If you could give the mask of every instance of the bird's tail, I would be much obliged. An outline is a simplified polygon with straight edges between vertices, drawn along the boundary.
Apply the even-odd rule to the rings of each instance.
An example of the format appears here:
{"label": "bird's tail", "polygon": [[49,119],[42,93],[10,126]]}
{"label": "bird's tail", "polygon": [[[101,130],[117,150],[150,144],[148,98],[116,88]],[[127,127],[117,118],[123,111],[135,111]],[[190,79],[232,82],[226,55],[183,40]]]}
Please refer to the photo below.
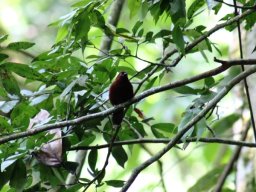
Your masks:
{"label": "bird's tail", "polygon": [[120,125],[123,119],[124,115],[124,109],[121,109],[117,110],[117,111],[113,113],[112,120],[114,125]]}

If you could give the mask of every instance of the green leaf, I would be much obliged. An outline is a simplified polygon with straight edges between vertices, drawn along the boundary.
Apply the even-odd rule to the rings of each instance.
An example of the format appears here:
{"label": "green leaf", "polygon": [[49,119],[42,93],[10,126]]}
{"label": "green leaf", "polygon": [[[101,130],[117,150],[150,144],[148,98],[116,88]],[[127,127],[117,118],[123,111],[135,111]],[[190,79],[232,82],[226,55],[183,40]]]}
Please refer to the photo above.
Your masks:
{"label": "green leaf", "polygon": [[171,10],[171,17],[174,24],[176,25],[177,21],[181,19],[181,20],[186,18],[186,4],[185,0],[173,0],[171,1],[170,2],[170,6],[174,8],[172,9]]}
{"label": "green leaf", "polygon": [[229,129],[233,126],[235,122],[241,118],[241,115],[235,113],[224,117],[217,121],[212,125],[212,128],[216,134],[216,135],[220,135],[224,133],[225,131]]}
{"label": "green leaf", "polygon": [[195,185],[189,188],[188,191],[189,192],[202,192],[211,191],[211,190],[216,184],[219,178],[219,177],[223,171],[224,167],[224,165],[223,165],[210,171],[199,179],[195,184]]}
{"label": "green leaf", "polygon": [[134,0],[136,1],[132,0],[129,0],[128,2],[128,6],[130,13],[130,19],[137,15],[138,12],[141,5],[141,0]]}
{"label": "green leaf", "polygon": [[56,44],[57,43],[61,41],[68,35],[69,29],[69,25],[67,24],[62,25],[60,28],[59,27],[57,34],[55,42],[56,40]]}
{"label": "green leaf", "polygon": [[124,165],[125,163],[128,159],[128,157],[125,151],[122,146],[116,146],[118,147],[114,147],[112,151],[112,154],[116,161],[120,166],[124,168]]}
{"label": "green leaf", "polygon": [[19,103],[13,110],[11,113],[11,118],[12,126],[15,127],[19,127],[19,129],[24,130],[28,127],[30,119],[31,118],[37,113],[37,109],[36,111],[35,107],[31,106],[24,102],[23,103]]}
{"label": "green leaf", "polygon": [[24,50],[29,48],[35,45],[35,43],[27,42],[12,42],[14,43],[10,43],[7,47],[8,49],[15,50]]}
{"label": "green leaf", "polygon": [[20,89],[16,80],[12,75],[12,74],[6,71],[7,70],[4,70],[0,71],[0,77],[2,80],[2,84],[6,91],[10,94],[20,96]]}
{"label": "green leaf", "polygon": [[185,86],[178,87],[173,89],[173,91],[174,91],[181,94],[193,94],[197,95],[199,91],[199,90],[191,88],[191,87],[184,85]]}
{"label": "green leaf", "polygon": [[135,36],[139,28],[142,26],[143,22],[141,21],[137,21],[133,28],[132,27],[133,36]]}
{"label": "green leaf", "polygon": [[213,77],[208,77],[204,79],[205,86],[209,88],[210,88],[215,85],[215,81]]}
{"label": "green leaf", "polygon": [[123,28],[117,28],[116,31],[117,34],[129,33],[131,32],[127,29]]}
{"label": "green leaf", "polygon": [[164,134],[157,130],[151,127],[151,130],[153,134],[156,138],[167,138]]}
{"label": "green leaf", "polygon": [[12,175],[10,179],[10,186],[16,189],[17,192],[19,192],[23,191],[23,189],[26,183],[27,178],[26,167],[22,160],[18,160],[15,164]]}
{"label": "green leaf", "polygon": [[96,166],[98,155],[98,151],[96,150],[91,150],[88,156],[88,163],[90,168],[94,173],[95,171]]}
{"label": "green leaf", "polygon": [[185,43],[184,41],[182,32],[179,26],[175,26],[173,30],[172,37],[173,35],[173,40],[177,47],[179,51],[183,53],[184,55],[185,53]]}
{"label": "green leaf", "polygon": [[177,126],[176,128],[175,124],[169,123],[158,123],[156,124],[155,124],[151,126],[153,129],[157,129],[168,133],[177,133]]}
{"label": "green leaf", "polygon": [[0,38],[0,43],[1,43],[7,39],[8,37],[8,35],[1,35]]}
{"label": "green leaf", "polygon": [[107,185],[118,188],[122,187],[124,185],[125,181],[121,180],[107,180],[109,181],[105,181]]}
{"label": "green leaf", "polygon": [[1,62],[9,57],[8,55],[1,53],[0,54],[0,62]]}
{"label": "green leaf", "polygon": [[153,36],[153,32],[151,31],[147,33],[145,37],[145,41],[143,42],[151,42]]}
{"label": "green leaf", "polygon": [[12,131],[12,127],[11,126],[8,122],[8,118],[4,117],[5,116],[0,116],[0,133],[7,132],[11,132]]}
{"label": "green leaf", "polygon": [[6,63],[5,62],[2,66],[9,71],[13,72],[17,74],[22,77],[33,80],[46,81],[46,79],[39,73],[35,70],[29,66],[25,64],[16,63],[10,62]]}
{"label": "green leaf", "polygon": [[203,134],[206,129],[207,126],[205,118],[202,118],[200,121],[195,124],[196,136],[197,140],[201,138]]}
{"label": "green leaf", "polygon": [[163,29],[157,33],[153,36],[153,39],[161,38],[172,35],[172,31],[164,29]]}
{"label": "green leaf", "polygon": [[155,77],[149,81],[149,82],[145,87],[144,91],[150,89],[154,84],[158,77],[157,75],[156,77]]}
{"label": "green leaf", "polygon": [[89,146],[96,138],[96,136],[94,134],[90,133],[85,133],[84,135],[84,139],[79,143],[76,145],[75,144],[75,148],[77,146]]}
{"label": "green leaf", "polygon": [[187,15],[188,19],[190,19],[194,16],[195,12],[196,12],[205,4],[205,0],[195,0],[191,5],[188,10]]}
{"label": "green leaf", "polygon": [[82,38],[83,38],[83,40],[87,41],[88,37],[88,33],[90,29],[91,26],[90,19],[89,19],[87,11],[85,11],[81,13],[78,17],[78,22],[76,26],[75,27],[75,36],[76,40],[78,40]]}
{"label": "green leaf", "polygon": [[24,153],[20,153],[18,154],[12,155],[10,156],[1,163],[1,172],[3,172],[5,170],[19,159],[23,157],[25,155]]}

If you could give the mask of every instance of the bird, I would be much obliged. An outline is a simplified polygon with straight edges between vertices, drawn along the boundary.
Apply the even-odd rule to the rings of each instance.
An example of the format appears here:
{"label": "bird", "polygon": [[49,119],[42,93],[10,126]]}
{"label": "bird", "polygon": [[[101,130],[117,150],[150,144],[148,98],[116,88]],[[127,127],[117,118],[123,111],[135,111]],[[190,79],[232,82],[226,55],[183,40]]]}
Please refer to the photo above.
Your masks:
{"label": "bird", "polygon": [[[113,106],[118,105],[127,101],[133,98],[134,96],[133,87],[131,83],[128,78],[128,76],[126,72],[120,72],[114,81],[111,85],[109,89],[109,98],[110,102]],[[123,108],[114,112],[112,116],[112,121],[114,125],[120,125],[123,119],[124,115],[124,110]]]}

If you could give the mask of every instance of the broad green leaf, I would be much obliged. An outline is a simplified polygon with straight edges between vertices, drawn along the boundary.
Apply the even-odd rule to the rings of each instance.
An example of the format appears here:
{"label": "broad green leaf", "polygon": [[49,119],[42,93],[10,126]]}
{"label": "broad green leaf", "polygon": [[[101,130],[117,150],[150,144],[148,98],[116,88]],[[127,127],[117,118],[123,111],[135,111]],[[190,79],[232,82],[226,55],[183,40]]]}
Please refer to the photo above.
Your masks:
{"label": "broad green leaf", "polygon": [[107,180],[109,181],[105,181],[107,185],[118,188],[122,187],[124,185],[125,181],[121,180]]}
{"label": "broad green leaf", "polygon": [[211,88],[213,85],[214,87],[215,81],[213,77],[208,77],[204,79],[205,86],[209,88]]}
{"label": "broad green leaf", "polygon": [[127,33],[131,33],[130,32],[128,29],[122,28],[117,28],[116,31],[117,34]]}
{"label": "broad green leaf", "polygon": [[159,123],[155,124],[151,126],[153,129],[157,129],[168,133],[177,133],[177,128],[174,124],[170,123]]}
{"label": "broad green leaf", "polygon": [[235,113],[224,117],[217,121],[212,125],[212,128],[217,135],[220,135],[229,129],[233,126],[235,122],[241,118],[241,115]]}
{"label": "broad green leaf", "polygon": [[75,36],[76,40],[78,40],[82,38],[86,40],[87,42],[88,37],[88,33],[90,29],[91,26],[90,19],[89,19],[87,11],[85,11],[81,13],[78,17],[78,22],[75,27]]}
{"label": "broad green leaf", "polygon": [[5,89],[9,94],[13,95],[20,96],[20,89],[16,80],[11,73],[5,70],[1,70],[3,71],[0,71],[0,77],[2,80],[2,84]]}
{"label": "broad green leaf", "polygon": [[81,142],[74,146],[89,146],[96,138],[96,136],[94,134],[90,133],[85,133],[84,138]]}
{"label": "broad green leaf", "polygon": [[173,91],[174,91],[181,94],[193,94],[197,95],[199,91],[199,90],[191,88],[191,87],[184,85],[185,86],[178,87],[173,89]]}
{"label": "broad green leaf", "polygon": [[17,127],[22,130],[24,130],[28,127],[30,119],[31,118],[37,113],[37,111],[35,107],[31,106],[26,103],[22,102],[24,103],[19,103],[13,110],[11,113],[11,119],[12,125],[13,127]]}
{"label": "broad green leaf", "polygon": [[179,51],[183,53],[184,55],[185,53],[185,43],[184,41],[182,32],[179,26],[175,26],[173,30],[172,37],[173,35],[173,40],[177,47]]}
{"label": "broad green leaf", "polygon": [[153,36],[153,32],[151,31],[147,33],[145,37],[145,41],[143,42],[151,42]]}
{"label": "broad green leaf", "polygon": [[98,157],[98,153],[97,149],[96,150],[92,150],[89,152],[88,159],[88,163],[90,168],[94,173],[96,169],[96,165]]}
{"label": "broad green leaf", "polygon": [[12,127],[11,126],[8,122],[8,118],[4,117],[5,116],[0,116],[0,133],[7,132],[11,132],[12,131]]}
{"label": "broad green leaf", "polygon": [[191,5],[188,10],[187,15],[188,19],[191,19],[198,10],[205,4],[205,0],[195,0]]}
{"label": "broad green leaf", "polygon": [[142,26],[143,22],[141,21],[137,21],[133,28],[132,29],[132,30],[134,37],[141,26]]}
{"label": "broad green leaf", "polygon": [[16,189],[17,192],[22,192],[24,187],[25,187],[26,182],[27,178],[26,167],[22,160],[18,160],[15,164],[12,175],[10,179],[10,186]]}
{"label": "broad green leaf", "polygon": [[197,140],[201,138],[203,134],[206,129],[207,125],[205,118],[202,118],[201,120],[196,123],[194,127],[195,127]]}
{"label": "broad green leaf", "polygon": [[167,138],[167,136],[166,136],[162,133],[156,129],[155,129],[151,127],[151,130],[153,134],[156,138]]}
{"label": "broad green leaf", "polygon": [[65,38],[66,38],[67,34],[68,36],[69,30],[69,26],[70,25],[67,24],[63,25],[59,28],[57,33],[56,40],[55,39],[56,43],[57,43],[61,41]]}
{"label": "broad green leaf", "polygon": [[164,29],[163,29],[157,33],[153,36],[153,39],[162,38],[167,36],[171,36],[172,35],[172,31]]}
{"label": "broad green leaf", "polygon": [[136,1],[132,0],[128,0],[128,6],[130,13],[130,19],[137,15],[138,12],[141,5],[141,0],[134,0]]}
{"label": "broad green leaf", "polygon": [[120,166],[124,168],[124,165],[125,163],[128,159],[128,157],[125,151],[122,146],[116,146],[118,147],[114,147],[112,151],[112,154],[116,161]]}
{"label": "broad green leaf", "polygon": [[186,4],[185,0],[174,0],[170,2],[170,6],[175,8],[171,9],[171,17],[174,24],[176,25],[177,21],[181,19],[186,18]]}
{"label": "broad green leaf", "polygon": [[1,53],[0,54],[0,62],[1,62],[9,57],[8,55]]}
{"label": "broad green leaf", "polygon": [[156,77],[155,77],[148,82],[150,83],[146,84],[144,91],[145,90],[147,90],[151,88],[154,84],[158,77],[157,75]]}
{"label": "broad green leaf", "polygon": [[188,189],[188,192],[202,192],[211,191],[211,190],[216,184],[219,178],[219,177],[223,171],[224,167],[224,165],[217,168],[215,168],[210,171],[203,176],[198,180],[197,181],[194,186],[193,186]]}
{"label": "broad green leaf", "polygon": [[27,42],[12,42],[14,43],[10,43],[7,47],[8,49],[15,50],[24,50],[29,48],[35,45],[35,43]]}

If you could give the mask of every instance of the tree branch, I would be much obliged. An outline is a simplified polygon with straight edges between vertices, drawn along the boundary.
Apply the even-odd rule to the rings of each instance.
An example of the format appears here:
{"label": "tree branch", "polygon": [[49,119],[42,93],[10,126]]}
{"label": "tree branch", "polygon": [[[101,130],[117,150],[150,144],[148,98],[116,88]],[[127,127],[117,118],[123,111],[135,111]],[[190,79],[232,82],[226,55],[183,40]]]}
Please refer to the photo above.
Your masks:
{"label": "tree branch", "polygon": [[[192,137],[194,138],[186,138],[186,140],[185,142],[195,142],[210,143],[222,144],[229,145],[240,146],[252,148],[256,148],[256,144],[255,143],[240,141],[233,140],[220,138],[196,138]],[[132,144],[165,144],[171,142],[172,139],[161,138],[159,139],[149,139],[141,138],[139,139],[129,140],[121,141],[117,141],[113,143],[113,146],[134,145]],[[103,145],[87,146],[79,146],[71,147],[68,151],[84,150],[101,149],[108,148],[110,144],[101,144]],[[185,143],[181,140],[176,143],[178,144]]]}
{"label": "tree branch", "polygon": [[159,159],[167,152],[176,145],[183,136],[188,130],[205,116],[211,109],[213,107],[232,89],[235,85],[248,76],[256,72],[256,66],[253,66],[253,67],[241,73],[230,81],[226,86],[222,88],[220,92],[205,106],[205,108],[200,111],[192,120],[187,123],[165,147],[154,156],[146,161],[136,168],[135,168],[127,182],[124,185],[120,191],[120,192],[124,192],[127,191],[141,171],[143,170]]}
{"label": "tree branch", "polygon": [[[6,143],[6,142],[21,138],[22,138],[40,133],[46,131],[56,128],[59,128],[71,125],[73,125],[88,121],[94,119],[102,117],[105,117],[110,114],[118,110],[119,109],[126,107],[143,99],[151,95],[171,89],[179,87],[187,84],[192,83],[205,78],[207,77],[214,76],[226,70],[233,65],[232,62],[230,66],[225,66],[223,65],[195,76],[193,77],[178,81],[162,86],[155,87],[143,92],[129,101],[103,111],[91,114],[86,115],[72,120],[67,120],[50,124],[38,126],[36,126],[33,128],[23,132],[15,133],[6,136],[2,136],[0,139],[0,144]],[[233,64],[236,65],[236,63]]]}

